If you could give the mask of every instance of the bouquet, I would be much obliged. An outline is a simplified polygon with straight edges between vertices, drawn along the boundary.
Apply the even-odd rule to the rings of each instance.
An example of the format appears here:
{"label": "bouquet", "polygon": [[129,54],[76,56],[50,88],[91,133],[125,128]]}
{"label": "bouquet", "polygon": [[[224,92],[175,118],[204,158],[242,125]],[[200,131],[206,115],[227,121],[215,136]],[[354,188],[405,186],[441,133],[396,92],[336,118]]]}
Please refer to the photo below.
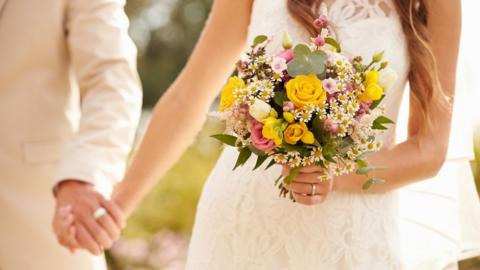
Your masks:
{"label": "bouquet", "polygon": [[262,35],[255,38],[253,43],[242,59],[237,64],[236,75],[230,78],[221,93],[219,115],[226,124],[226,133],[211,136],[227,145],[238,147],[239,154],[234,169],[245,164],[252,154],[256,155],[257,159],[253,170],[258,169],[265,161],[269,160],[268,168],[275,164],[287,165],[291,168],[289,176],[280,176],[275,183],[279,187],[281,197],[289,194],[282,183],[290,184],[303,166],[315,165],[323,168],[324,173],[320,180],[327,181],[332,177],[355,172],[368,177],[362,188],[367,190],[371,185],[383,183],[382,179],[368,178],[369,172],[383,168],[370,166],[364,160],[369,154],[379,151],[383,145],[377,136],[387,129],[387,125],[394,122],[384,115],[384,108],[380,106],[386,92],[392,85],[395,80],[396,73],[387,67],[389,62],[383,61],[383,52],[374,55],[369,63],[364,64],[361,56],[350,57],[343,53],[339,42],[331,36],[326,17],[321,16],[314,22],[320,33],[307,44],[293,45],[288,33],[284,33],[282,44],[283,50],[272,54],[267,53],[266,49],[271,41],[269,37]]}

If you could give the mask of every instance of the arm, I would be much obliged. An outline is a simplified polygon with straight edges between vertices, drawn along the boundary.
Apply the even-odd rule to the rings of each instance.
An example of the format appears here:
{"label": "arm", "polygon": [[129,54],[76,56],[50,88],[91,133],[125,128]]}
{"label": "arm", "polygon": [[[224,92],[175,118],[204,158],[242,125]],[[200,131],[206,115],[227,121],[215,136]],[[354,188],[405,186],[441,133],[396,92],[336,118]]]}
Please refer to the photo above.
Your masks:
{"label": "arm", "polygon": [[[136,50],[128,34],[128,20],[123,10],[124,0],[68,0],[66,4],[65,22],[66,38],[73,71],[80,92],[81,102],[81,119],[79,129],[67,146],[56,176],[56,186],[57,214],[61,208],[69,205],[75,217],[76,231],[79,244],[95,254],[99,254],[102,247],[107,249],[118,235],[123,219],[118,208],[103,198],[96,188],[107,190],[117,181],[121,179],[141,110],[141,89],[136,69]],[[77,247],[62,240],[60,217],[56,214],[53,224],[60,242],[66,246]],[[96,221],[92,221],[92,214],[99,207],[107,208],[109,213]]]}
{"label": "arm", "polygon": [[205,28],[187,64],[179,76],[156,105],[148,128],[143,141],[123,181],[114,190],[113,200],[123,208],[127,213],[131,211],[143,196],[174,163],[193,140],[195,135],[201,127],[210,105],[228,76],[232,72],[235,63],[245,46],[252,0],[233,1],[229,0],[215,0]]}
{"label": "arm", "polygon": [[[446,156],[451,123],[452,107],[435,108],[428,112],[433,122],[433,127],[430,131],[424,132],[419,131],[417,115],[414,110],[410,112],[409,125],[409,138],[404,142],[370,157],[368,161],[371,165],[384,166],[388,169],[372,173],[375,177],[387,180],[385,184],[372,186],[368,192],[383,192],[395,189],[436,175],[442,166]],[[433,53],[436,59],[441,87],[445,95],[453,99],[455,88],[456,71],[461,25],[461,8],[459,0],[440,0],[431,2],[428,29]],[[340,191],[353,192],[359,192],[366,178],[356,175],[348,175],[335,180],[335,189]]]}

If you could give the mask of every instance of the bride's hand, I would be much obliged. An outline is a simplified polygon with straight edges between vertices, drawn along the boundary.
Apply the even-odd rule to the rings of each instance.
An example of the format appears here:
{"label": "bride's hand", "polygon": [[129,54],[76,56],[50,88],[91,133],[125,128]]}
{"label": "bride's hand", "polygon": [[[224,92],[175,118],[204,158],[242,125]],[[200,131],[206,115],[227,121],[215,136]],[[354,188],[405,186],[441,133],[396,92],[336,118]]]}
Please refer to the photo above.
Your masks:
{"label": "bride's hand", "polygon": [[[333,179],[329,179],[328,181],[321,180],[325,173],[322,168],[315,166],[308,166],[302,168],[291,184],[285,184],[284,186],[287,190],[291,191],[296,202],[306,205],[315,205],[324,202],[328,195],[332,191],[333,185]],[[283,166],[283,175],[285,176],[289,174],[290,170],[289,166]]]}

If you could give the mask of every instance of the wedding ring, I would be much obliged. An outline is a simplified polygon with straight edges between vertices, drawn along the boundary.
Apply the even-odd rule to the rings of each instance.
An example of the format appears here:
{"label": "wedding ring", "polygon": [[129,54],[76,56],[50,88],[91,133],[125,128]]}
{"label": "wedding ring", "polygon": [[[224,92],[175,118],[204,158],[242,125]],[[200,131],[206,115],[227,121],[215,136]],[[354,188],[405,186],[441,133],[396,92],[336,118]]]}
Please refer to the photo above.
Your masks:
{"label": "wedding ring", "polygon": [[311,194],[309,195],[314,196],[316,192],[316,185],[313,183],[311,183]]}
{"label": "wedding ring", "polygon": [[105,209],[106,208],[100,207],[98,208],[97,208],[93,214],[93,218],[96,220],[100,218],[106,214],[107,213]]}

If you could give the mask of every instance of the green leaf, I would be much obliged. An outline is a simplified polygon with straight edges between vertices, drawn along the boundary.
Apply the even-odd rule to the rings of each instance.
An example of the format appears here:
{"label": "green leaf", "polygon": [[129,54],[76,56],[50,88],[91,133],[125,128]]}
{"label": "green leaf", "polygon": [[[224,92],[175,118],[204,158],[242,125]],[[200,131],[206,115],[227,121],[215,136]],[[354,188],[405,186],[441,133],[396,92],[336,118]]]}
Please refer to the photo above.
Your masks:
{"label": "green leaf", "polygon": [[377,170],[381,170],[385,169],[385,167],[375,166],[368,166],[360,168],[357,170],[357,174],[364,175],[368,174],[371,171]]}
{"label": "green leaf", "polygon": [[231,135],[225,134],[215,134],[217,135],[212,135],[211,137],[216,139],[220,141],[225,144],[236,147],[237,137]]}
{"label": "green leaf", "polygon": [[378,107],[378,105],[382,102],[386,95],[382,95],[382,97],[380,99],[373,101],[370,107],[371,110],[376,109],[374,108]]}
{"label": "green leaf", "polygon": [[279,92],[275,92],[274,98],[274,102],[279,106],[283,107],[284,100],[285,102],[287,99],[284,92],[280,91]]}
{"label": "green leaf", "polygon": [[341,53],[341,49],[340,45],[335,39],[328,37],[326,38],[325,39],[325,43],[326,43],[334,47],[338,53]]}
{"label": "green leaf", "polygon": [[266,41],[269,38],[265,35],[260,35],[256,37],[255,36],[254,43],[255,46],[260,44]]}
{"label": "green leaf", "polygon": [[367,162],[366,161],[362,159],[359,159],[356,161],[358,169],[360,169],[368,166]]}
{"label": "green leaf", "polygon": [[291,184],[300,171],[301,167],[295,167],[290,170],[290,172],[288,176],[284,178],[284,183],[289,184]]}
{"label": "green leaf", "polygon": [[276,164],[277,164],[273,158],[267,166],[266,166],[265,170],[269,169],[271,167]]}
{"label": "green leaf", "polygon": [[392,124],[396,123],[392,120],[384,116],[380,116],[373,121],[376,122],[377,122],[381,124]]}
{"label": "green leaf", "polygon": [[373,178],[369,179],[363,184],[362,189],[365,191],[369,189],[372,185],[377,185],[384,184],[385,182],[385,180],[381,179],[380,179]]}
{"label": "green leaf", "polygon": [[244,165],[247,161],[251,155],[252,153],[250,149],[246,147],[245,147],[241,149],[236,163],[234,168],[232,169],[234,170],[238,167]]}
{"label": "green leaf", "polygon": [[288,63],[287,67],[287,71],[290,76],[295,77],[301,75],[305,75],[309,74],[312,68],[312,65],[307,60],[299,58],[300,59],[295,59]]}
{"label": "green leaf", "polygon": [[281,146],[286,150],[284,151],[290,152],[294,152],[294,151],[298,152],[302,155],[305,156],[309,154],[310,150],[302,146],[298,145],[292,145],[286,143]]}
{"label": "green leaf", "polygon": [[258,169],[267,159],[268,157],[268,155],[261,155],[259,156],[258,157],[256,163],[253,169],[254,170]]}
{"label": "green leaf", "polygon": [[363,161],[363,159],[364,159],[373,154],[377,152],[371,151],[367,151],[365,152],[364,152],[357,157],[357,159]]}
{"label": "green leaf", "polygon": [[322,126],[322,120],[318,117],[320,116],[317,116],[313,119],[312,124],[312,131],[316,140],[321,143],[325,141],[326,133],[323,131]]}
{"label": "green leaf", "polygon": [[388,128],[386,127],[381,124],[377,122],[373,122],[372,127],[372,129],[377,130],[385,130]]}
{"label": "green leaf", "polygon": [[318,74],[320,74],[324,73],[325,69],[325,64],[326,56],[325,52],[321,51],[315,51],[310,55],[309,59],[311,63],[313,73]]}
{"label": "green leaf", "polygon": [[294,57],[295,59],[299,59],[308,57],[311,53],[311,51],[310,49],[307,45],[303,44],[299,44],[295,46],[293,53],[294,53]]}

